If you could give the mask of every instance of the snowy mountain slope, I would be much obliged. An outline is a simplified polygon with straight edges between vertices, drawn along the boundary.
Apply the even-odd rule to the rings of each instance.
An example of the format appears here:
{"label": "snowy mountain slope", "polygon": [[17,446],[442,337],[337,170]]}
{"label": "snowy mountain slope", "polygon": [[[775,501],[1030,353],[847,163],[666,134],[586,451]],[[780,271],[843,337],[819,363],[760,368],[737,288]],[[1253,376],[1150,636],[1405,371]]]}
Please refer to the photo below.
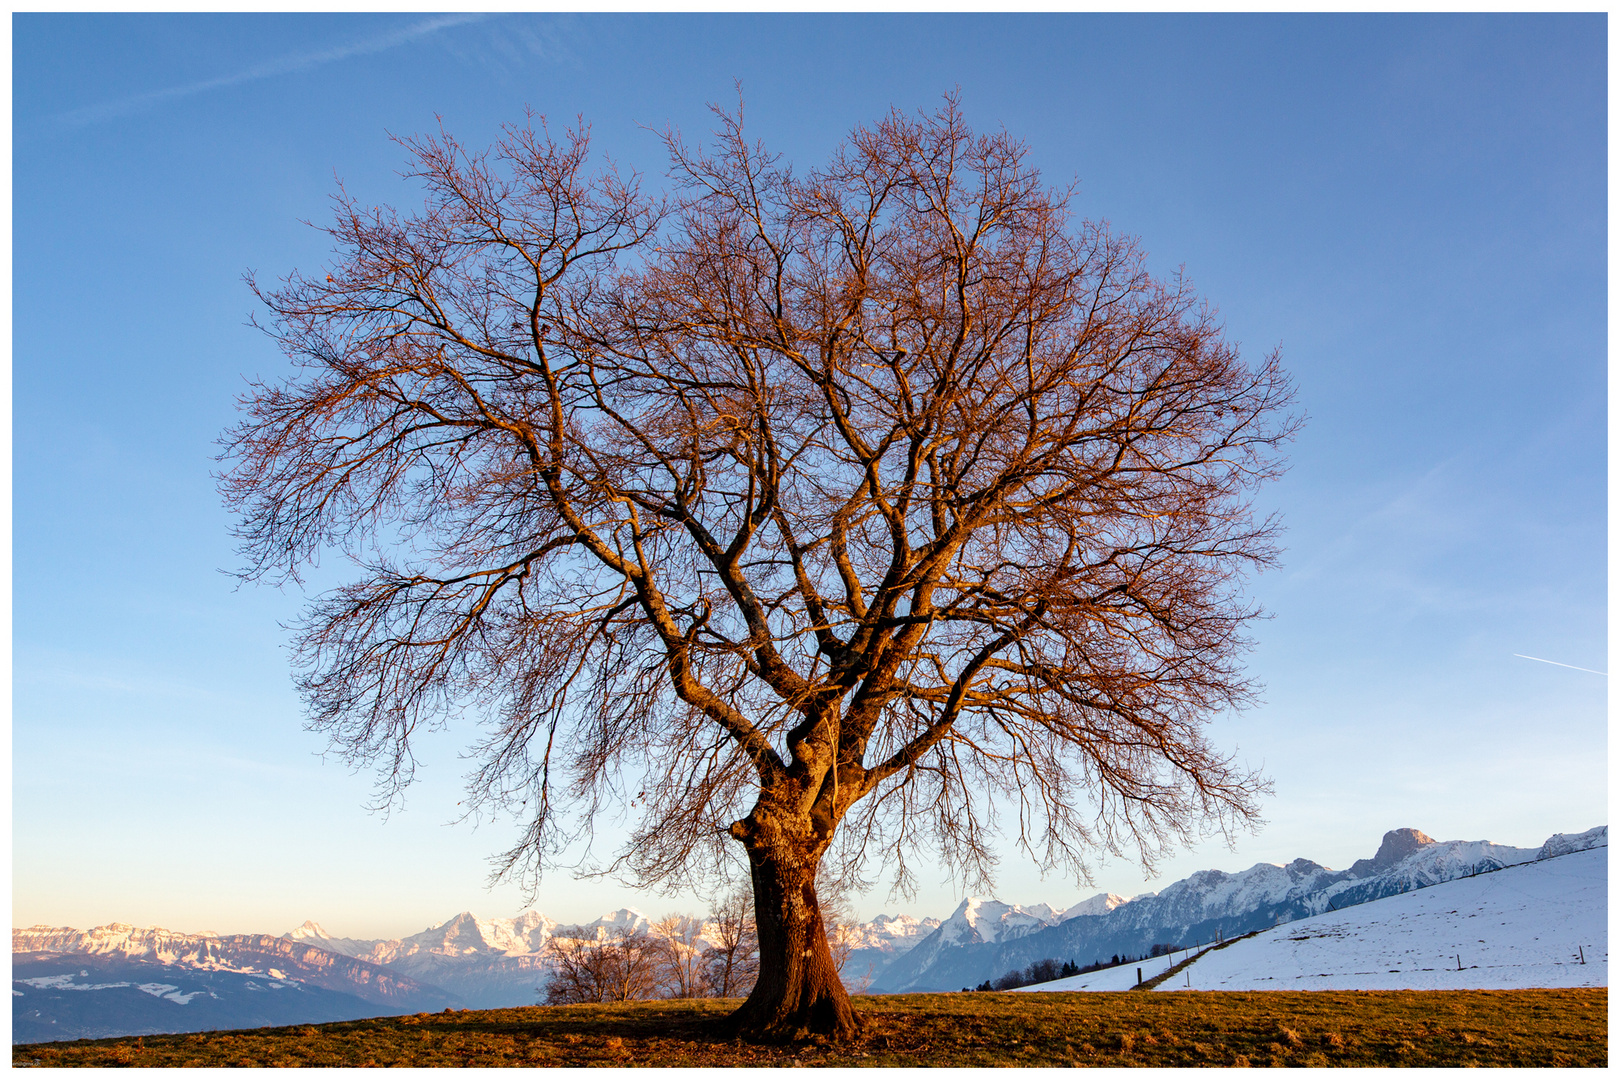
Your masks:
{"label": "snowy mountain slope", "polygon": [[1555,834],[1545,842],[1537,855],[1537,859],[1544,859],[1574,852],[1600,847],[1607,847],[1606,826],[1601,826],[1576,834]]}
{"label": "snowy mountain slope", "polygon": [[1483,989],[1607,987],[1607,851],[1604,847],[1574,852],[1442,884],[1283,925],[1202,956],[1160,990],[1187,989]]}
{"label": "snowy mountain slope", "polygon": [[[1448,882],[1280,925],[1203,954],[1157,990],[1505,989],[1607,986],[1607,847],[1582,847],[1576,851]],[[1119,991],[1136,986],[1138,969],[1149,980],[1185,957],[1177,954],[1021,988],[1016,992]]]}
{"label": "snowy mountain slope", "polygon": [[[1262,863],[1235,874],[1212,870],[1198,872],[1160,892],[1110,906],[1096,914],[1080,915],[999,940],[973,940],[966,934],[947,940],[946,925],[890,964],[874,982],[873,991],[889,993],[952,990],[975,985],[1044,958],[1069,959],[1083,965],[1115,955],[1145,956],[1155,945],[1190,946],[1401,893],[1481,871],[1534,860],[1542,850],[1474,841],[1437,842],[1414,828],[1387,832],[1376,854],[1340,872],[1302,858],[1284,866]],[[1577,841],[1566,838],[1560,843],[1606,843],[1606,827],[1599,827]]]}

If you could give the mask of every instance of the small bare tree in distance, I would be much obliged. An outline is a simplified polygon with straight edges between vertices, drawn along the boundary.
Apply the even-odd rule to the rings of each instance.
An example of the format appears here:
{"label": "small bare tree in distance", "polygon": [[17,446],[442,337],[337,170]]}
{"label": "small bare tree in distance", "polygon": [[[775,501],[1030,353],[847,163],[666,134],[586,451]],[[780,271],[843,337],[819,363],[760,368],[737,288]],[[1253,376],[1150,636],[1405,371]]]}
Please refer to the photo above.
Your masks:
{"label": "small bare tree in distance", "polygon": [[701,920],[689,915],[670,914],[652,926],[651,934],[657,944],[659,960],[659,979],[664,997],[692,998],[705,996],[703,954],[707,946],[702,936],[703,924]]}
{"label": "small bare tree in distance", "polygon": [[705,996],[725,998],[739,996],[751,991],[757,977],[759,967],[752,896],[746,890],[737,889],[723,895],[709,916],[708,929],[714,940],[702,956]]}
{"label": "small bare tree in distance", "polygon": [[546,946],[551,970],[542,996],[547,1005],[630,1001],[659,997],[659,978],[662,953],[661,943],[646,931],[621,927],[603,936],[595,938],[553,937]]}
{"label": "small bare tree in distance", "polygon": [[824,859],[848,870],[876,857],[904,890],[917,846],[930,845],[971,887],[984,887],[1007,833],[1027,856],[1086,879],[1089,853],[1133,851],[1147,864],[1173,844],[1252,822],[1265,781],[1210,745],[1207,722],[1246,701],[1243,575],[1274,560],[1274,524],[1251,514],[1250,490],[1279,471],[1291,389],[1275,355],[1248,366],[1185,282],[1151,277],[1135,244],[1069,212],[1070,193],[1049,189],[1008,134],[975,135],[950,98],[939,110],[858,127],[823,167],[797,175],[744,135],[740,115],[723,114],[707,151],[668,134],[674,188],[667,203],[643,197],[636,177],[587,167],[587,135],[516,126],[488,152],[469,151],[447,135],[402,140],[426,203],[407,213],[337,195],[331,266],[256,291],[296,374],[250,390],[227,444],[223,494],[238,516],[248,578],[287,579],[330,550],[353,559],[356,577],[313,601],[297,633],[296,662],[312,725],[353,762],[377,764],[386,798],[412,779],[414,739],[468,708],[485,727],[472,740],[471,806],[520,814],[528,829],[503,860],[505,873],[534,874],[622,791],[641,819],[610,871],[670,889],[712,882],[739,842],[750,866],[760,961],[758,979],[732,1022],[749,1037],[845,1036],[857,1025],[830,955],[814,882]]}

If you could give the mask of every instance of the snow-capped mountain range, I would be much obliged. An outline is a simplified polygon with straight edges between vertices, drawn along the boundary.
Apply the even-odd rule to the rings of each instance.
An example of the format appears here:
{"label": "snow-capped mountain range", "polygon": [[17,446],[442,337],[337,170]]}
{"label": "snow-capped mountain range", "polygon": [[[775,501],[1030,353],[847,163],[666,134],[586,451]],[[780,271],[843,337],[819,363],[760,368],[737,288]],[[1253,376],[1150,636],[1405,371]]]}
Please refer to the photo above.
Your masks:
{"label": "snow-capped mountain range", "polygon": [[[14,1028],[20,1038],[56,1038],[305,1022],[460,1006],[486,1008],[533,1003],[546,978],[546,947],[554,937],[602,938],[623,927],[656,932],[648,915],[626,907],[586,924],[562,925],[534,910],[506,919],[481,919],[467,911],[406,938],[365,940],[334,936],[312,920],[280,937],[181,933],[113,924],[88,931],[42,926],[13,930]],[[1019,905],[969,897],[946,919],[883,915],[849,929],[845,979],[876,992],[957,990],[1046,958],[1091,962],[1114,954],[1143,955],[1154,945],[1182,947],[1275,925],[1511,865],[1606,845],[1606,826],[1582,833],[1555,835],[1537,850],[1476,841],[1437,842],[1413,828],[1390,831],[1374,856],[1337,871],[1302,858],[1286,865],[1259,864],[1234,875],[1210,869],[1133,900],[1103,892],[1061,909],[1045,903]],[[120,994],[119,1016],[140,1012],[140,1025],[125,1032],[109,1029],[92,1006]],[[283,991],[269,1012],[265,990]]]}
{"label": "snow-capped mountain range", "polygon": [[304,943],[267,935],[180,934],[167,930],[112,924],[87,931],[40,926],[13,930],[13,1040],[25,1042],[327,1022],[383,1015],[439,1010],[457,1003],[456,998],[437,986],[421,984],[405,974]]}
{"label": "snow-capped mountain range", "polygon": [[908,949],[940,925],[942,920],[930,917],[919,919],[909,915],[879,915],[869,922],[851,925],[848,929],[849,941],[855,949],[875,950],[886,953],[899,953]]}
{"label": "snow-capped mountain range", "polygon": [[535,910],[526,911],[511,919],[481,919],[465,911],[445,923],[402,939],[355,939],[334,937],[316,922],[308,921],[283,936],[288,940],[309,943],[333,952],[381,965],[409,965],[411,957],[431,956],[448,959],[476,956],[521,956],[542,953],[553,937],[600,940],[622,929],[648,931],[652,924],[648,916],[633,908],[622,908],[587,924],[562,925]]}
{"label": "snow-capped mountain range", "polygon": [[375,1005],[420,1004],[426,999],[443,1004],[450,999],[434,987],[424,986],[400,972],[356,960],[313,945],[267,935],[184,934],[158,928],[141,928],[115,923],[85,931],[41,926],[13,930],[13,953],[113,957],[193,970],[262,976],[268,980],[297,981],[349,993]]}
{"label": "snow-capped mountain range", "polygon": [[994,900],[969,897],[963,900],[951,916],[939,923],[938,940],[941,946],[962,946],[1006,942],[1064,922],[1075,917],[1103,915],[1128,902],[1125,898],[1111,893],[1099,893],[1060,912],[1050,905],[1042,903],[1025,906],[1008,904]]}
{"label": "snow-capped mountain range", "polygon": [[623,908],[586,924],[563,925],[536,911],[526,911],[510,919],[483,919],[464,911],[445,923],[404,938],[366,940],[335,937],[311,920],[283,936],[288,940],[301,942],[405,974],[416,980],[441,987],[472,1007],[486,1008],[535,1003],[537,987],[545,983],[545,948],[554,937],[600,940],[621,929],[650,930],[652,920],[634,908]]}

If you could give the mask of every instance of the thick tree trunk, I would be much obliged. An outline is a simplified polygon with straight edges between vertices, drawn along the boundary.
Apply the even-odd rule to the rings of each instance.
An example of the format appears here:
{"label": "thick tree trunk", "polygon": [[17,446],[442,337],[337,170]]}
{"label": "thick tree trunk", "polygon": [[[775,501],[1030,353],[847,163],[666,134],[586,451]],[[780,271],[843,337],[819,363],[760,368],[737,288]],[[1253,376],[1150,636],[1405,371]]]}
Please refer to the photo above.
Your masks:
{"label": "thick tree trunk", "polygon": [[795,1040],[817,1035],[837,1040],[853,1037],[860,1029],[829,948],[814,885],[820,853],[813,844],[752,823],[743,839],[750,857],[760,958],[759,976],[749,997],[729,1021],[743,1037],[768,1041]]}

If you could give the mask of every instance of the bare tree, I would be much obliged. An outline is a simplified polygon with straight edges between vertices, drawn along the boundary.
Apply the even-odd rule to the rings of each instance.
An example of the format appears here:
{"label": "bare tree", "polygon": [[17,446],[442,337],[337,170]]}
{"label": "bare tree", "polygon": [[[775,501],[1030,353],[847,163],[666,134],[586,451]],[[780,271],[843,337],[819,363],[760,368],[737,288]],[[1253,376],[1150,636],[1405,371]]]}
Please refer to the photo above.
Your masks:
{"label": "bare tree", "polygon": [[706,930],[714,942],[703,954],[703,982],[707,996],[726,998],[740,996],[751,991],[758,975],[759,963],[753,899],[747,891],[738,889],[724,895],[710,915]]}
{"label": "bare tree", "polygon": [[703,921],[690,915],[670,914],[652,926],[651,933],[657,944],[659,956],[659,979],[664,997],[689,998],[705,996],[703,955],[707,945],[702,935]]}
{"label": "bare tree", "polygon": [[657,940],[644,931],[622,927],[604,936],[592,939],[553,937],[547,946],[551,972],[543,993],[547,1005],[638,1000],[658,997],[662,948]]}
{"label": "bare tree", "polygon": [[622,791],[642,818],[610,871],[677,889],[723,872],[728,837],[741,843],[750,868],[762,964],[736,1024],[754,1038],[849,1033],[857,1026],[829,951],[814,881],[824,859],[847,869],[876,858],[904,890],[920,843],[977,888],[1006,845],[1085,879],[1089,853],[1133,851],[1149,864],[1170,845],[1251,822],[1264,781],[1209,744],[1206,723],[1246,700],[1243,574],[1274,559],[1273,524],[1250,513],[1249,490],[1278,471],[1291,390],[1275,356],[1246,366],[1185,282],[1151,277],[1135,244],[1072,214],[1006,133],[975,136],[951,99],[935,115],[893,115],[853,134],[824,167],[796,177],[724,115],[708,152],[668,136],[675,187],[668,205],[644,199],[633,176],[588,171],[585,134],[514,128],[489,152],[469,152],[448,136],[404,140],[427,202],[409,214],[337,196],[331,267],[256,290],[297,373],[244,397],[245,420],[228,435],[223,493],[239,517],[248,578],[287,578],[330,549],[354,559],[357,577],[314,601],[298,631],[296,659],[312,725],[352,761],[377,764],[385,797],[411,780],[413,738],[469,706],[486,726],[472,744],[471,806],[522,814],[529,827],[502,862],[506,873],[534,874]]}

